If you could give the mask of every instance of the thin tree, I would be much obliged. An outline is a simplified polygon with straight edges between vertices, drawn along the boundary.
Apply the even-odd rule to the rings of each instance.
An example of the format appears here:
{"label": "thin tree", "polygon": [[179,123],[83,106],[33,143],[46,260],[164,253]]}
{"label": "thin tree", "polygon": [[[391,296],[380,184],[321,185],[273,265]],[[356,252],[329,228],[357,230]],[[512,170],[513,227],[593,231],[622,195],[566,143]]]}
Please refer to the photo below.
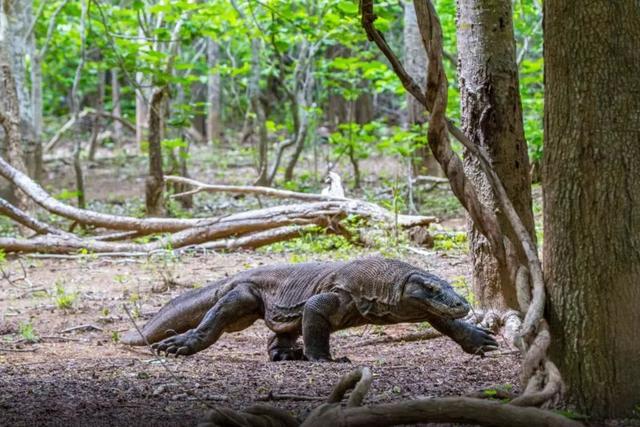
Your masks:
{"label": "thin tree", "polygon": [[[531,199],[527,145],[524,136],[514,33],[512,22],[512,0],[458,0],[457,32],[459,65],[458,70],[461,95],[463,131],[474,144],[484,149],[531,238],[535,239]],[[482,308],[492,308],[501,311],[518,308],[515,283],[519,259],[523,259],[518,247],[507,243],[506,247],[507,255],[502,263],[497,260],[490,244],[475,222],[469,221],[470,246],[473,265],[473,290]],[[482,172],[478,161],[467,152],[465,156],[465,170],[477,191],[482,203],[495,210],[498,203],[486,177]],[[498,210],[497,218],[508,238],[507,242],[516,238],[503,213]]]}

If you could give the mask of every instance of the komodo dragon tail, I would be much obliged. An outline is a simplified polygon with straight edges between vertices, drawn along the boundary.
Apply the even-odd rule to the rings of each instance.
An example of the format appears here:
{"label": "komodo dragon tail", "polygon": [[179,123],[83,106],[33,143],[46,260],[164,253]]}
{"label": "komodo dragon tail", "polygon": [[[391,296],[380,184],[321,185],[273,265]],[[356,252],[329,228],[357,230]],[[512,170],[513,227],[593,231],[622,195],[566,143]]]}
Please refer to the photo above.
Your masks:
{"label": "komodo dragon tail", "polygon": [[141,346],[154,343],[176,334],[182,333],[197,326],[201,321],[209,309],[211,309],[219,299],[222,286],[229,279],[222,279],[204,287],[192,290],[173,299],[167,304],[148,322],[141,329],[144,339],[136,329],[129,331],[121,337],[120,342],[124,344],[135,346]]}

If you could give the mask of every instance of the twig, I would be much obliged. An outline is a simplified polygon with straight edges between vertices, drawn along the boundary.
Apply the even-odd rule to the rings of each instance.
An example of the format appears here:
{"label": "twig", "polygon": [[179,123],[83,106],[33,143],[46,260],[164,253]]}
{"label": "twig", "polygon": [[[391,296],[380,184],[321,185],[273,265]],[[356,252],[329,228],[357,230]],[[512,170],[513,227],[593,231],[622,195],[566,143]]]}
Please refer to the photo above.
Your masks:
{"label": "twig", "polygon": [[166,359],[160,356],[152,349],[151,345],[135,321],[127,305],[123,303],[123,307],[128,317],[130,322],[146,344],[147,348],[153,357],[154,356],[160,363],[160,364],[172,378],[183,390],[187,394],[195,398],[199,402],[203,404],[210,409],[214,409],[207,401],[203,399],[196,393],[187,387],[183,380],[176,375],[166,364]]}
{"label": "twig", "polygon": [[310,396],[290,394],[274,394],[271,390],[267,395],[258,397],[256,400],[259,401],[281,401],[285,400],[294,401],[312,401],[325,400],[325,397],[314,396]]}
{"label": "twig", "polygon": [[62,333],[69,333],[75,331],[82,331],[84,332],[93,330],[94,331],[98,331],[102,332],[104,330],[103,329],[97,326],[90,324],[83,324],[85,325],[81,325],[68,328],[61,331],[59,332]]}
{"label": "twig", "polygon": [[7,352],[26,353],[31,353],[36,352],[38,348],[36,347],[35,347],[31,349],[13,349],[0,347],[0,352]]}
{"label": "twig", "polygon": [[361,341],[342,347],[347,349],[360,347],[362,346],[366,346],[383,344],[401,342],[410,342],[428,340],[438,338],[442,336],[442,334],[434,329],[427,329],[429,330],[398,336],[387,336],[378,338],[374,338]]}

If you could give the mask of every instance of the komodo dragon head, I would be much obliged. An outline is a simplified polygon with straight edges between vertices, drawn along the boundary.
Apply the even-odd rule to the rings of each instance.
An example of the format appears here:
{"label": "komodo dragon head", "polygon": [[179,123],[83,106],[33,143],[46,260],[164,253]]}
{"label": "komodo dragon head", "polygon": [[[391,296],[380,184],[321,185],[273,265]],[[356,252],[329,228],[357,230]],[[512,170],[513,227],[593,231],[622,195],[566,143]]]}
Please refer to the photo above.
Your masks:
{"label": "komodo dragon head", "polygon": [[452,286],[444,280],[427,272],[417,271],[408,275],[405,282],[399,306],[403,308],[402,315],[408,318],[420,318],[425,310],[435,315],[453,319],[464,317],[470,311],[470,306],[465,298],[456,293]]}

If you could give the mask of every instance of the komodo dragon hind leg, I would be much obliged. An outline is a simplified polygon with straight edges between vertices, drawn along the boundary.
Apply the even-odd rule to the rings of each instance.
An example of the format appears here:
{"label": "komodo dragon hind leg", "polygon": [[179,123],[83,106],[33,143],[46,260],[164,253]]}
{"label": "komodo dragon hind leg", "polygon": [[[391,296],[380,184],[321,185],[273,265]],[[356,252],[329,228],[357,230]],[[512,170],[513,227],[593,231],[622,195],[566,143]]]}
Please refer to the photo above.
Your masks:
{"label": "komodo dragon hind leg", "polygon": [[304,360],[304,356],[302,348],[296,343],[300,333],[294,332],[290,333],[282,333],[274,334],[269,338],[268,345],[268,353],[271,361],[281,361],[300,360]]}
{"label": "komodo dragon hind leg", "polygon": [[304,346],[304,354],[308,361],[322,361],[349,362],[348,358],[331,359],[330,350],[330,334],[333,329],[330,318],[340,307],[341,302],[338,294],[334,293],[324,293],[313,296],[306,302],[303,313],[302,326]]}
{"label": "komodo dragon hind leg", "polygon": [[251,291],[251,284],[239,284],[231,291],[222,297],[206,314],[203,319],[197,327],[186,332],[163,340],[152,345],[153,349],[160,353],[179,355],[190,355],[200,351],[214,344],[224,332],[233,332],[245,329],[262,316],[262,305],[260,299]]}

